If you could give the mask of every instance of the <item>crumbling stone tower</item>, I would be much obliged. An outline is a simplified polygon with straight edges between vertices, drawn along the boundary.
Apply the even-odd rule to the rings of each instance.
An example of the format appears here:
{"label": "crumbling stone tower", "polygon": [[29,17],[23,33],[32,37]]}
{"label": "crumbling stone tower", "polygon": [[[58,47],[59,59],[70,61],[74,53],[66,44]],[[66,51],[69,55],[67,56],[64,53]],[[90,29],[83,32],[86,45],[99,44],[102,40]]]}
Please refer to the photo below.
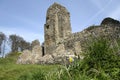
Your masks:
{"label": "crumbling stone tower", "polygon": [[71,34],[71,28],[70,19],[70,15],[66,8],[57,3],[55,3],[49,7],[47,11],[46,24],[44,25],[45,39],[44,46],[44,50],[45,54],[52,54],[52,51],[56,49],[57,44],[63,41],[64,39],[65,38],[69,35]]}

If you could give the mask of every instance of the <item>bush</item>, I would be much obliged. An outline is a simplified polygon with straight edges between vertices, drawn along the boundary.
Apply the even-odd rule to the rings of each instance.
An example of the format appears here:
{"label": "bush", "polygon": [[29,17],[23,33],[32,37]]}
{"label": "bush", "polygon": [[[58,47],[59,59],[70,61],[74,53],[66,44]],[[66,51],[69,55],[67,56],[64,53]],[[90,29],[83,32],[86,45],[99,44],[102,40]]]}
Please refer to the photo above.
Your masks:
{"label": "bush", "polygon": [[111,48],[110,46],[112,42],[113,41],[110,41],[105,38],[104,39],[101,37],[97,39],[93,39],[91,43],[88,46],[87,51],[86,51],[84,56],[85,56],[83,60],[80,60],[74,63],[74,65],[71,65],[69,68],[69,73],[74,76],[71,77],[77,77],[75,76],[81,77],[79,76],[84,76],[88,79],[87,80],[91,79],[98,80],[112,80],[110,79],[120,80],[120,67],[119,69],[120,63],[120,56],[118,56],[117,52],[119,51],[117,50],[116,49],[116,45],[112,45],[115,46]]}

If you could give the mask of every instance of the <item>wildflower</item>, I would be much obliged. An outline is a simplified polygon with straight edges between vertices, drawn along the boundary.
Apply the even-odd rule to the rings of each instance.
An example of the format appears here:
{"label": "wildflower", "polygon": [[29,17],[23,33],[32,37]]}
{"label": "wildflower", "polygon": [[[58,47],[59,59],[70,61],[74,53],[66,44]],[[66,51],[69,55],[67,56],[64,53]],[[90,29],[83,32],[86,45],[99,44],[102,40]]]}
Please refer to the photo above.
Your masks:
{"label": "wildflower", "polygon": [[69,57],[69,61],[71,64],[74,60],[72,57]]}

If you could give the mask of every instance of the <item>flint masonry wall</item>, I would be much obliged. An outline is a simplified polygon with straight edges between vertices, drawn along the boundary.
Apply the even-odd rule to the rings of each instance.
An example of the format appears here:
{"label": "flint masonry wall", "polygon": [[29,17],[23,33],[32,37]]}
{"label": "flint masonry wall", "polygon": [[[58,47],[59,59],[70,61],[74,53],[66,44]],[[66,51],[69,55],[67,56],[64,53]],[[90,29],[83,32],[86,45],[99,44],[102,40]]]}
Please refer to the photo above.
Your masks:
{"label": "flint masonry wall", "polygon": [[[45,40],[44,44],[45,50],[44,48],[45,54],[51,54],[55,52],[53,52],[59,45],[60,44],[64,44],[65,50],[69,52],[69,51],[73,51],[71,52],[75,54],[80,54],[84,49],[88,41],[89,42],[90,42],[91,38],[96,38],[100,36],[108,37],[108,38],[112,39],[116,38],[120,38],[120,22],[116,20],[109,18],[105,18],[100,25],[96,26],[93,26],[89,27],[86,29],[80,32],[72,33],[71,32],[70,19],[70,15],[66,8],[60,5],[60,4],[55,3],[49,7],[47,12],[46,23],[44,27],[45,33]],[[89,43],[87,44],[89,45]]]}
{"label": "flint masonry wall", "polygon": [[86,45],[87,43],[89,45],[90,44],[86,42],[93,42],[89,40],[91,40],[91,38],[98,38],[99,36],[103,36],[103,38],[107,37],[109,39],[115,39],[120,38],[120,24],[115,24],[111,23],[109,24],[102,24],[99,26],[94,26],[96,27],[92,26],[90,26],[95,28],[90,29],[89,28],[84,30],[85,31],[79,32],[77,32],[72,34],[67,38],[65,39],[63,43],[64,43],[66,51],[67,50],[71,50],[76,54],[80,54],[83,50],[84,52],[84,48],[88,45]]}
{"label": "flint masonry wall", "polygon": [[66,8],[60,5],[60,4],[55,3],[49,7],[47,11],[46,23],[44,27],[45,36],[45,40],[44,44],[45,48],[45,54],[52,54],[53,50],[56,49],[56,44],[58,44],[62,40],[71,34],[71,28],[70,19],[70,15]]}

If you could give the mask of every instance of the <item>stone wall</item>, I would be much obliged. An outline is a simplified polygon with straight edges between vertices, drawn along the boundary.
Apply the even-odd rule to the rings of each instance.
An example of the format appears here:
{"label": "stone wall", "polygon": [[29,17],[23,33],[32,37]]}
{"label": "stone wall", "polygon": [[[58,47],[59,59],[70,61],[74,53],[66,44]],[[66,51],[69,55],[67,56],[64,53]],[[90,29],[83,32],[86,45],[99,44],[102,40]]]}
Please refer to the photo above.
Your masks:
{"label": "stone wall", "polygon": [[72,34],[67,38],[65,39],[63,43],[64,43],[66,51],[67,50],[72,50],[75,54],[79,55],[77,54],[83,53],[81,52],[85,50],[84,49],[86,46],[87,43],[88,45],[90,44],[86,42],[91,42],[89,41],[93,39],[91,38],[96,38],[96,40],[99,36],[103,36],[104,39],[105,37],[111,39],[109,40],[114,39],[120,38],[120,24],[116,24],[112,23],[109,24],[102,25],[104,24],[102,24],[98,26],[90,26],[94,28],[92,29],[88,29],[91,27],[89,27],[81,32],[77,32]]}
{"label": "stone wall", "polygon": [[71,28],[70,19],[70,15],[66,8],[57,3],[55,3],[49,7],[47,11],[46,23],[44,27],[45,35],[45,40],[44,44],[45,50],[45,54],[50,54],[54,53],[52,51],[56,48],[56,44],[58,43],[69,35],[71,34]]}
{"label": "stone wall", "polygon": [[40,45],[40,42],[38,40],[34,40],[32,43],[32,50],[24,50],[20,56],[19,57],[17,61],[17,64],[37,64],[38,63],[40,58],[42,58],[42,49]]}
{"label": "stone wall", "polygon": [[75,53],[73,54],[77,55],[81,53],[85,50],[85,46],[90,44],[88,43],[86,43],[91,41],[92,43],[91,38],[96,38],[100,36],[102,36],[107,37],[112,39],[115,38],[120,38],[120,22],[111,18],[105,18],[101,23],[101,24],[96,26],[96,25],[91,26],[84,30],[80,32],[72,33],[71,32],[70,19],[70,15],[66,8],[60,5],[60,4],[55,3],[49,7],[47,13],[46,23],[44,29],[45,27],[45,54],[53,54],[54,52],[60,44],[64,44],[65,50],[68,52]]}

